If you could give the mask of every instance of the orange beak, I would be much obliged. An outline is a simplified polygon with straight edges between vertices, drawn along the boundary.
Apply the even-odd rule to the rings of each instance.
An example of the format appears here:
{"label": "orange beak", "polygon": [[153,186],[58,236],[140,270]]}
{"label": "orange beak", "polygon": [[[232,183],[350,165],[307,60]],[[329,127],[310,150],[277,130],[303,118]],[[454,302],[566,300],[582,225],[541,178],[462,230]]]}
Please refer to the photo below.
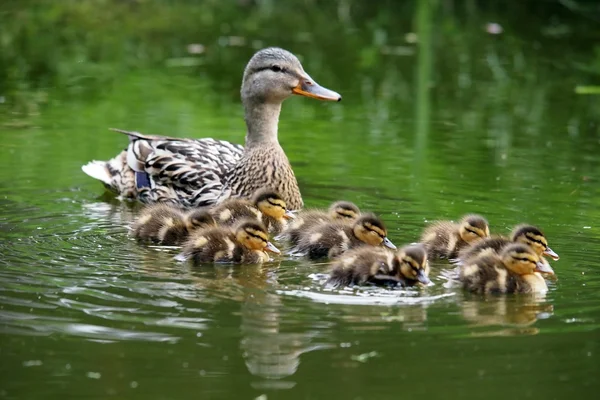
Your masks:
{"label": "orange beak", "polygon": [[317,99],[319,100],[334,101],[341,101],[341,95],[333,91],[323,87],[316,83],[311,77],[307,75],[301,78],[297,86],[292,89],[292,92],[295,94]]}

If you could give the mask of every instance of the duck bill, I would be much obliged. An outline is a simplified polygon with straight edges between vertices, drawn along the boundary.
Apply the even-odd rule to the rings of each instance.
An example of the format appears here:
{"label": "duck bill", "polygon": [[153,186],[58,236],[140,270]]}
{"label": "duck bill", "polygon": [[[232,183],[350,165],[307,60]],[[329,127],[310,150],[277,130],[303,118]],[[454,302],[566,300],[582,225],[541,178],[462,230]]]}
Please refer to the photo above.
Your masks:
{"label": "duck bill", "polygon": [[423,270],[419,270],[419,271],[417,274],[417,280],[424,285],[429,285],[431,282],[431,280],[426,276],[424,271]]}
{"label": "duck bill", "polygon": [[265,250],[276,254],[280,254],[281,253],[279,249],[272,244],[271,242],[267,242],[267,246],[266,246]]}
{"label": "duck bill", "polygon": [[551,249],[552,248],[547,247],[543,254],[548,256],[551,257],[554,261],[559,260],[559,255]]}
{"label": "duck bill", "polygon": [[541,261],[536,263],[536,267],[535,271],[538,272],[543,273],[550,274],[554,275],[554,271],[547,262],[546,262]]}
{"label": "duck bill", "polygon": [[391,249],[397,249],[397,247],[386,237],[385,237],[382,244],[386,247],[390,248]]}
{"label": "duck bill", "polygon": [[290,210],[286,210],[283,216],[284,219],[295,219],[296,217],[294,213]]}
{"label": "duck bill", "polygon": [[313,79],[307,76],[301,78],[297,86],[292,89],[292,93],[299,95],[320,100],[331,101],[341,101],[341,95],[333,91],[323,87],[316,83]]}

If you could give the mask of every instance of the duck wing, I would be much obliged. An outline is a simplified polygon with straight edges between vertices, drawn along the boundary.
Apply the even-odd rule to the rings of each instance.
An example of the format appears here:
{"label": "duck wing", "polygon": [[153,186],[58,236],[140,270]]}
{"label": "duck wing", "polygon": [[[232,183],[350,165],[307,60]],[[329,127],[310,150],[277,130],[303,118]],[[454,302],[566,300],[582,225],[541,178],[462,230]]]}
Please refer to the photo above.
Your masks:
{"label": "duck wing", "polygon": [[[164,202],[178,204],[189,207],[196,207],[214,204],[222,193],[226,175],[236,164],[242,156],[245,147],[229,142],[210,138],[196,139],[187,139],[148,135],[117,129],[111,130],[128,135],[130,142],[127,148],[115,158],[106,162],[94,161],[82,167],[87,174],[104,182],[106,186],[121,195],[137,198],[145,203]],[[124,182],[124,176],[129,177],[128,181]],[[136,190],[131,190],[133,185]]]}

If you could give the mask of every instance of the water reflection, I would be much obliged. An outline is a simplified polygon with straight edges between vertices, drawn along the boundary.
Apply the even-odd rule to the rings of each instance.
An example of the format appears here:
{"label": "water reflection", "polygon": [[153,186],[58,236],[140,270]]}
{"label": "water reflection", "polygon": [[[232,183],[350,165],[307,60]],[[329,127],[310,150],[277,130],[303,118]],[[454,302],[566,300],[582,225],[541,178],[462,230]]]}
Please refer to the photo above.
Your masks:
{"label": "water reflection", "polygon": [[284,308],[280,295],[255,291],[249,291],[242,306],[242,320],[241,324],[242,338],[240,345],[246,366],[252,375],[263,378],[268,380],[252,383],[253,387],[258,388],[285,389],[295,386],[295,382],[281,380],[295,374],[300,364],[300,356],[304,353],[315,350],[330,348],[334,346],[321,343],[312,343],[317,333],[303,329],[299,332],[285,332],[286,323],[293,325],[295,321],[293,315],[282,315]]}
{"label": "water reflection", "polygon": [[544,296],[490,296],[483,301],[479,299],[469,299],[461,302],[461,314],[464,319],[469,322],[472,328],[495,327],[503,327],[499,329],[471,331],[473,336],[503,336],[526,335],[534,335],[539,333],[539,329],[533,326],[538,319],[544,319],[549,317],[553,314],[554,308],[552,304],[547,303]]}

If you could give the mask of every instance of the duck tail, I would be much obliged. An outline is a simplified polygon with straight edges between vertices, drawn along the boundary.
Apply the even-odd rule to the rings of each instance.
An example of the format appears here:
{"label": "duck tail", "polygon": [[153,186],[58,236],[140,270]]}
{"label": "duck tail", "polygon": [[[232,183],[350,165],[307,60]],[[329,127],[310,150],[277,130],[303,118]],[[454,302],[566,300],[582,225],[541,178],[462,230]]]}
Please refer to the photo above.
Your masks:
{"label": "duck tail", "polygon": [[102,182],[108,185],[111,185],[112,177],[109,173],[108,169],[106,166],[106,161],[100,161],[94,160],[89,162],[81,167],[82,171],[89,176]]}
{"label": "duck tail", "polygon": [[136,196],[135,181],[135,176],[134,172],[127,164],[127,151],[125,150],[109,161],[103,161],[93,160],[81,167],[82,171],[89,176],[102,182],[105,187],[123,197],[132,198]]}

